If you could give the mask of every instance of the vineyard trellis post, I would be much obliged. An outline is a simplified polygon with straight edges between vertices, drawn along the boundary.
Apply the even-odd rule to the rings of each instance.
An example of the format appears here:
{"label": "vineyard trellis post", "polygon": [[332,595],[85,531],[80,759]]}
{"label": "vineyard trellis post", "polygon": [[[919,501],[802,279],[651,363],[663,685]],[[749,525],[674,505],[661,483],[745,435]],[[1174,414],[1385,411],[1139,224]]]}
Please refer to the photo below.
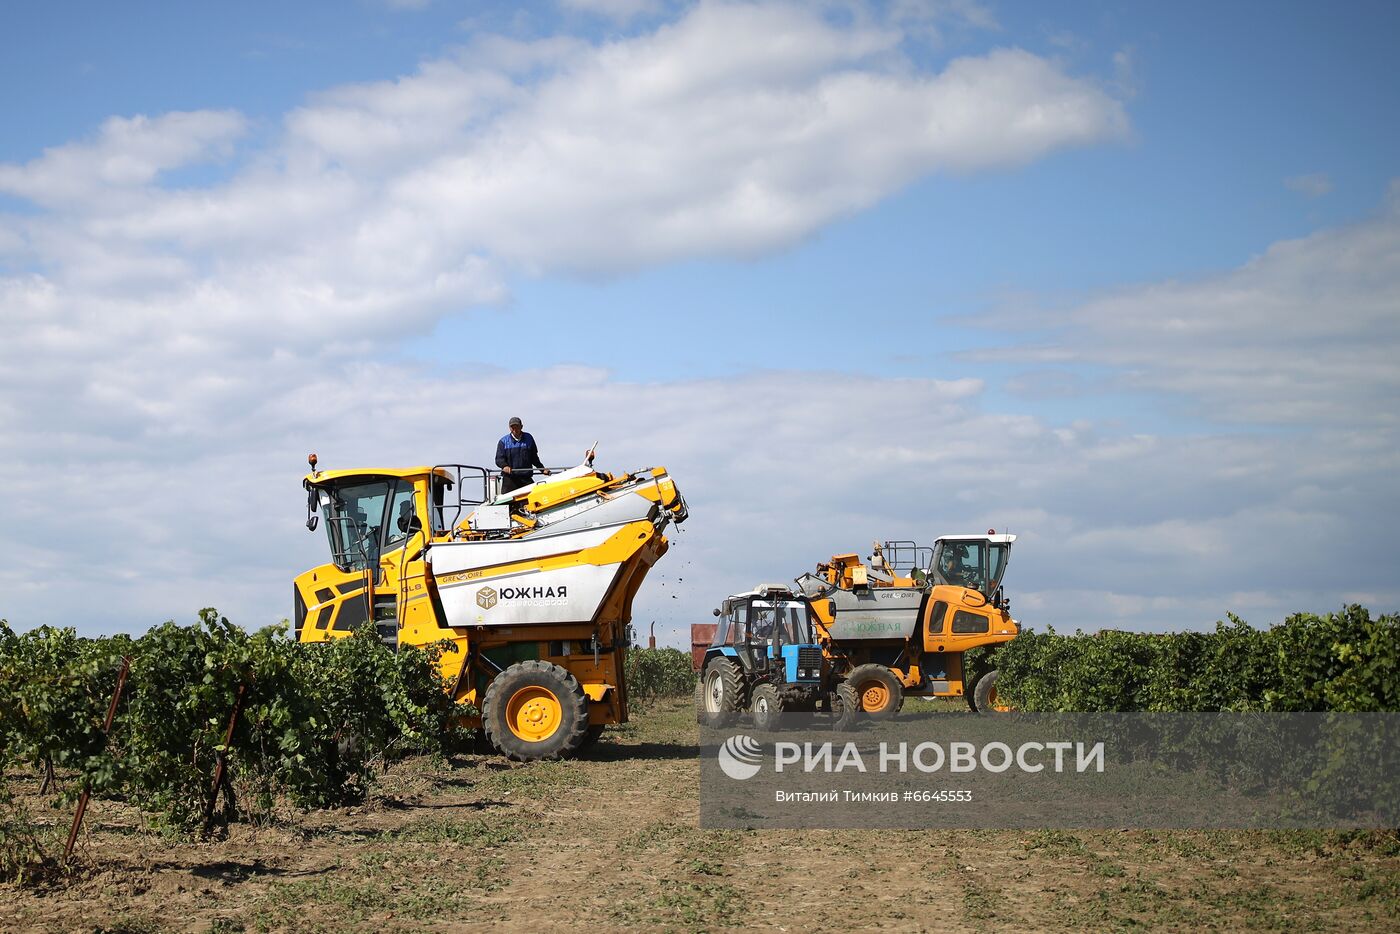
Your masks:
{"label": "vineyard trellis post", "polygon": [[[90,781],[85,779],[71,828],[65,847],[62,861],[65,865],[70,858],[90,797],[91,790]],[[116,686],[103,725],[103,736],[109,736],[114,720],[117,708],[125,687],[130,667],[131,660],[130,656],[123,656],[117,679]]]}
{"label": "vineyard trellis post", "polygon": [[222,747],[216,755],[216,764],[209,796],[205,808],[202,829],[206,834],[212,821],[216,803],[225,773],[228,751],[245,695],[247,682],[240,682],[234,704],[227,726]]}

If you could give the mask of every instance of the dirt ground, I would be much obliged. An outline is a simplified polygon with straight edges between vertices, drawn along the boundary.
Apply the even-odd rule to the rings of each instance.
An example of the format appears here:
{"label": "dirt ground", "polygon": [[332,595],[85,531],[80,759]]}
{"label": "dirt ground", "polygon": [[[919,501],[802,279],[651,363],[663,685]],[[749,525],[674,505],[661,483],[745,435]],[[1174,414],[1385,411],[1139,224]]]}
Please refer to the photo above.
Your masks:
{"label": "dirt ground", "polygon": [[[516,766],[486,754],[439,762],[422,759],[396,764],[365,807],[292,815],[273,827],[235,826],[225,840],[203,843],[169,840],[145,828],[138,812],[113,802],[96,802],[88,815],[77,868],[68,879],[38,887],[0,886],[0,931],[112,932],[555,929],[768,930],[809,932],[883,929],[905,931],[1097,930],[1137,927],[1175,929],[1400,930],[1400,844],[1394,835],[1302,832],[704,831],[697,828],[698,763],[689,702],[667,702],[635,714],[634,723],[610,731],[584,761]],[[58,830],[70,813],[43,809]]]}

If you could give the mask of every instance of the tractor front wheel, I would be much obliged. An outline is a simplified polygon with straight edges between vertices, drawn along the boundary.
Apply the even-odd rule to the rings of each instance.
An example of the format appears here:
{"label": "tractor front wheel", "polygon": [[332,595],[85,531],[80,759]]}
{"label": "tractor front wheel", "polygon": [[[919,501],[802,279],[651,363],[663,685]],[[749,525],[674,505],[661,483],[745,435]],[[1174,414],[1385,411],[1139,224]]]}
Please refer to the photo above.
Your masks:
{"label": "tractor front wheel", "polygon": [[860,699],[860,707],[870,719],[878,721],[893,719],[902,707],[904,697],[902,684],[887,667],[877,664],[863,664],[852,670],[846,679]]}
{"label": "tractor front wheel", "polygon": [[737,664],[728,658],[720,657],[711,661],[704,671],[698,701],[697,715],[701,725],[720,729],[734,723],[745,706],[742,673]]}
{"label": "tractor front wheel", "polygon": [[589,727],[587,697],[577,679],[562,667],[541,660],[528,660],[511,665],[493,679],[484,696],[482,707],[483,732],[494,748],[512,760],[529,761],[567,757],[583,746]]}
{"label": "tractor front wheel", "polygon": [[840,732],[847,732],[855,729],[860,711],[860,701],[859,697],[849,683],[843,683],[837,686],[830,700],[830,708],[832,717],[831,724],[833,730]]}
{"label": "tractor front wheel", "polygon": [[756,730],[766,732],[778,730],[783,706],[782,699],[778,691],[773,685],[764,683],[754,688],[751,696],[750,713]]}
{"label": "tractor front wheel", "polygon": [[989,714],[1003,711],[1007,708],[997,706],[997,697],[996,684],[999,670],[993,669],[982,676],[976,683],[974,687],[974,694],[975,710],[979,713]]}

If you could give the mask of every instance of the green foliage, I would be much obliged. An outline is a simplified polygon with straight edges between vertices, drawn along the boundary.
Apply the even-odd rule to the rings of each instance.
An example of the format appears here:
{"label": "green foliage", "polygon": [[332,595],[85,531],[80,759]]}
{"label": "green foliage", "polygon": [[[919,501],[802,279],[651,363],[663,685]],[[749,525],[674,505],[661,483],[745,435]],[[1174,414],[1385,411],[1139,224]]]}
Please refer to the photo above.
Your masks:
{"label": "green foliage", "polygon": [[637,703],[646,703],[656,698],[687,696],[694,690],[696,680],[690,654],[673,648],[652,649],[646,648],[631,648],[626,653],[625,674],[630,698]]}
{"label": "green foliage", "polygon": [[1271,629],[1254,629],[1232,614],[1211,633],[1145,634],[1107,631],[1094,636],[1026,632],[996,651],[999,696],[1020,710],[1039,712],[1068,711],[1400,711],[1400,616],[1371,617],[1366,608],[1354,605],[1326,616],[1295,614]]}
{"label": "green foliage", "polygon": [[33,765],[85,769],[93,757],[102,755],[104,744],[100,728],[105,711],[104,675],[114,671],[118,658],[95,641],[78,638],[73,630],[44,627],[16,636],[7,625],[0,623],[0,712],[0,757]]}
{"label": "green foliage", "polygon": [[[99,794],[122,794],[175,831],[190,831],[204,823],[220,755],[225,759],[221,819],[265,817],[280,800],[298,806],[335,806],[363,799],[385,759],[410,752],[444,753],[465,739],[457,726],[463,712],[450,701],[440,677],[436,653],[405,646],[395,653],[384,649],[371,626],[355,636],[322,644],[299,644],[287,638],[286,624],[249,634],[208,608],[194,627],[164,623],[141,637],[81,638],[71,629],[42,628],[18,635],[0,620],[0,863],[25,846],[4,787],[5,768],[16,765],[55,770],[65,780],[61,798],[69,803],[84,786]],[[124,657],[131,668],[110,736],[101,730]],[[252,791],[252,801],[235,801],[234,787]]]}
{"label": "green foliage", "polygon": [[49,861],[36,825],[26,810],[15,802],[5,784],[0,780],[0,880],[11,879],[23,882],[32,874],[37,874]]}

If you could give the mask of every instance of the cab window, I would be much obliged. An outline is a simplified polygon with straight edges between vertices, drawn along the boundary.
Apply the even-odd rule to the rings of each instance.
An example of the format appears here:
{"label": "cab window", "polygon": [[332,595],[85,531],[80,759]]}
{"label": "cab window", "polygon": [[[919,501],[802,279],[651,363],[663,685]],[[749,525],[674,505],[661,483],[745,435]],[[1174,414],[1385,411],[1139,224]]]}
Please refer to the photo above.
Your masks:
{"label": "cab window", "polygon": [[767,642],[776,639],[779,645],[801,644],[807,640],[801,634],[806,630],[806,604],[789,601],[754,600],[751,604],[750,629],[754,639]]}
{"label": "cab window", "polygon": [[942,634],[944,630],[945,618],[947,614],[948,604],[944,601],[936,601],[932,608],[929,619],[928,629],[930,634],[934,635],[938,635]]}
{"label": "cab window", "polygon": [[748,621],[748,605],[744,603],[733,608],[729,621],[727,636],[725,642],[730,645],[740,645],[745,641]]}
{"label": "cab window", "polygon": [[397,547],[422,528],[421,520],[416,514],[416,507],[414,503],[414,488],[412,483],[400,480],[395,488],[389,507],[387,527],[387,535],[384,546],[387,551]]}
{"label": "cab window", "polygon": [[982,615],[960,610],[954,614],[952,625],[952,632],[956,634],[963,634],[986,633],[989,629],[989,618]]}
{"label": "cab window", "polygon": [[380,479],[342,482],[329,487],[320,494],[326,529],[334,563],[344,570],[361,570],[377,565],[383,539],[386,506],[390,496],[390,482]]}

